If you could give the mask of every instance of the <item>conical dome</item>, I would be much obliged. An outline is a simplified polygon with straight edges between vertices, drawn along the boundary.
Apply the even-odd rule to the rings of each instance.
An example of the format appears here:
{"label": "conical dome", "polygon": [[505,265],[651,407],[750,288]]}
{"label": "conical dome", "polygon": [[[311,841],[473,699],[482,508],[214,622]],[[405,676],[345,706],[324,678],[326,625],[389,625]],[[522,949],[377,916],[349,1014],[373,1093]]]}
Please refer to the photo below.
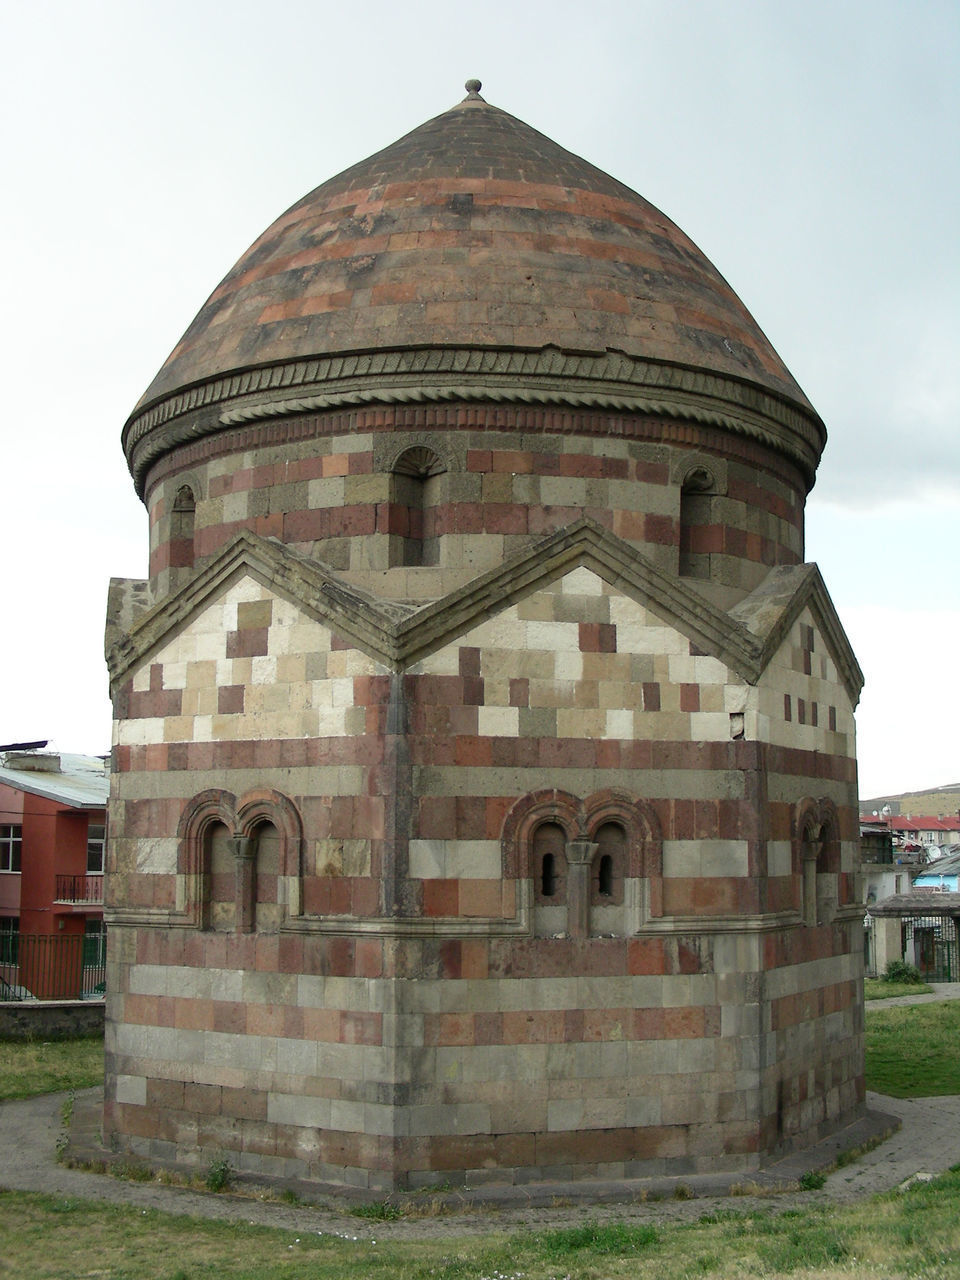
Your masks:
{"label": "conical dome", "polygon": [[414,400],[492,399],[614,408],[690,417],[763,439],[799,464],[809,484],[825,440],[821,422],[759,327],[720,274],[680,229],[642,197],[517,119],[484,101],[471,81],[466,99],[314,190],[271,224],[218,286],[159,372],[128,423],[123,443],[139,486],[153,460],[185,441],[246,420],[339,405]]}

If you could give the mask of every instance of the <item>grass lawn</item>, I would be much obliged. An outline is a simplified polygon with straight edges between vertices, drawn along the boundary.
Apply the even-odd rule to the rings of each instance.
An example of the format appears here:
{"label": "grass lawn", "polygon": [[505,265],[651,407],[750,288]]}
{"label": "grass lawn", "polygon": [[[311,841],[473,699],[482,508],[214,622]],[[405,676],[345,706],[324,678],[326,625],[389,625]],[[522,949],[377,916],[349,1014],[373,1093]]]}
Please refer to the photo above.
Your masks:
{"label": "grass lawn", "polygon": [[960,1001],[939,1001],[926,1004],[868,1010],[866,1018],[866,1083],[868,1089],[898,1097],[918,1097],[960,1094]]}
{"label": "grass lawn", "polygon": [[23,1098],[64,1090],[86,1088],[103,1082],[103,1063],[104,1043],[102,1035],[71,1040],[12,1042],[0,1041],[0,1100]]}
{"label": "grass lawn", "polygon": [[10,1273],[36,1280],[70,1280],[87,1275],[119,1280],[318,1280],[429,1280],[442,1276],[467,1280],[619,1280],[692,1280],[696,1277],[817,1277],[853,1280],[922,1276],[929,1280],[960,1280],[960,1170],[906,1193],[888,1195],[850,1206],[778,1211],[775,1202],[760,1212],[729,1207],[684,1224],[657,1223],[653,1210],[648,1219],[594,1221],[586,1208],[582,1225],[558,1230],[531,1230],[517,1235],[497,1231],[493,1217],[490,1233],[477,1237],[446,1237],[395,1242],[378,1236],[375,1225],[345,1217],[345,1231],[334,1234],[274,1230],[241,1223],[226,1223],[29,1193],[0,1192],[0,1229],[6,1262],[16,1262]]}
{"label": "grass lawn", "polygon": [[890,982],[883,979],[866,979],[864,983],[864,995],[866,1001],[906,996],[933,993],[933,988],[928,984],[924,983],[914,984],[910,983]]}

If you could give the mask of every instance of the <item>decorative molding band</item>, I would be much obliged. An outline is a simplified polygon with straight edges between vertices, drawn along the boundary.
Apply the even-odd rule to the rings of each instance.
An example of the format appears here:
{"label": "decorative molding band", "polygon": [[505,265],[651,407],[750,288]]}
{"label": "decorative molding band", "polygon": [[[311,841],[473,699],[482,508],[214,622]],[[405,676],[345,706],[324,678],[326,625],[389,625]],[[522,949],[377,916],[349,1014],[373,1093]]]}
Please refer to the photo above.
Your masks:
{"label": "decorative molding band", "polygon": [[[533,936],[527,920],[451,917],[427,919],[420,917],[369,917],[361,918],[300,916],[291,918],[280,927],[280,934],[392,937],[396,938]],[[739,916],[691,916],[661,917],[648,921],[634,933],[614,938],[587,937],[583,941],[621,943],[637,938],[668,935],[761,934],[801,925],[802,917],[796,912]],[[186,917],[165,909],[120,909],[105,912],[105,921],[109,927],[196,928],[195,923]]]}
{"label": "decorative molding band", "polygon": [[801,492],[809,478],[794,460],[747,435],[688,418],[618,413],[594,409],[514,403],[492,409],[482,403],[446,402],[442,408],[435,404],[337,406],[332,409],[282,418],[270,418],[219,430],[210,435],[194,435],[149,462],[142,483],[145,494],[163,479],[228,454],[344,435],[410,432],[435,434],[486,430],[486,415],[497,413],[496,433],[510,433],[613,438],[707,450],[761,469]]}
{"label": "decorative molding band", "polygon": [[201,383],[168,397],[132,415],[123,431],[123,447],[139,490],[151,461],[179,444],[241,423],[352,405],[480,401],[572,406],[688,418],[760,440],[795,459],[811,482],[827,433],[816,414],[751,382],[697,368],[643,360],[621,352],[571,353],[549,347],[536,351],[466,348],[401,349],[323,357],[247,370]]}

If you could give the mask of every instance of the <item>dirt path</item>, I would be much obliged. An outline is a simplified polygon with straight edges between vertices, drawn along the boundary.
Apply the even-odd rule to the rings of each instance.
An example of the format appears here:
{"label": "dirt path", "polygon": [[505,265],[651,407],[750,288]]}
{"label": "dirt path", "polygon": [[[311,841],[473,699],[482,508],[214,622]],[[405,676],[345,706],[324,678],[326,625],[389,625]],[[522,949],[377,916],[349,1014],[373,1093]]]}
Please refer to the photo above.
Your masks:
{"label": "dirt path", "polygon": [[[606,1191],[612,1198],[607,1204],[572,1198],[583,1192],[583,1184],[555,1188],[551,1203],[536,1203],[520,1189],[510,1188],[492,1201],[489,1188],[481,1205],[447,1206],[438,1214],[438,1198],[427,1195],[411,1199],[422,1206],[421,1216],[374,1223],[338,1209],[332,1199],[318,1205],[294,1204],[242,1194],[213,1194],[154,1183],[140,1183],[63,1167],[56,1160],[57,1141],[62,1131],[61,1112],[66,1095],[61,1094],[2,1104],[0,1111],[0,1181],[6,1188],[45,1192],[59,1197],[106,1201],[188,1215],[255,1223],[294,1230],[335,1234],[345,1238],[416,1239],[574,1224],[588,1219],[629,1221],[690,1220],[721,1206],[731,1207],[730,1192],[702,1182],[694,1199],[638,1200],[639,1184],[608,1184]],[[939,1173],[960,1159],[960,1097],[902,1101],[868,1094],[868,1105],[901,1120],[901,1130],[854,1164],[830,1174],[823,1190],[737,1197],[737,1208],[780,1208],[845,1201],[896,1186],[917,1172]],[[766,1180],[784,1185],[801,1167],[793,1160],[766,1171]],[[102,1093],[97,1088],[77,1095],[76,1112],[95,1112]],[[806,1167],[816,1164],[805,1154]]]}

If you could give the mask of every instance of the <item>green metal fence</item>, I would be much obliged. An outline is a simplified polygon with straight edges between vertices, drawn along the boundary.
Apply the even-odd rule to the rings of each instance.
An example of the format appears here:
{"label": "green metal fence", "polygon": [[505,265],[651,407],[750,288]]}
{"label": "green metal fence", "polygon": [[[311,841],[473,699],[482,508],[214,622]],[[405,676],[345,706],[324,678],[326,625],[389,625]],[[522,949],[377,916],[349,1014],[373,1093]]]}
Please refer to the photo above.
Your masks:
{"label": "green metal fence", "polygon": [[44,935],[5,933],[0,948],[0,1000],[28,1000],[101,999],[105,989],[105,960],[104,935],[62,934]]}

